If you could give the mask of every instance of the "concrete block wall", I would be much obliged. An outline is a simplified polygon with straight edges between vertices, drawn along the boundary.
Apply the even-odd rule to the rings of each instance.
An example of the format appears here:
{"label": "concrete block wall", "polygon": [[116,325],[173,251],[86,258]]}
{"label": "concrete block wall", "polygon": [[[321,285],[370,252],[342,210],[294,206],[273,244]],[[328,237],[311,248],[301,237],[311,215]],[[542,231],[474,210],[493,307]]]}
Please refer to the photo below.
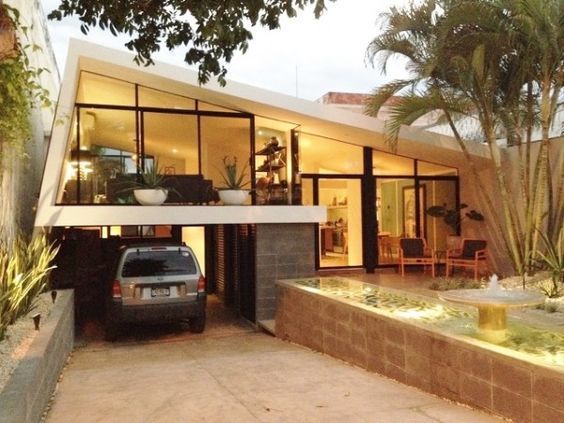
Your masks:
{"label": "concrete block wall", "polygon": [[8,383],[0,394],[0,423],[34,423],[40,421],[45,408],[55,388],[61,371],[73,347],[74,341],[74,296],[72,290],[59,290],[55,304],[48,319],[42,322],[39,332],[34,339],[26,355],[12,375]]}
{"label": "concrete block wall", "polygon": [[397,320],[336,300],[285,285],[279,285],[275,332],[277,337],[297,343],[434,394],[520,422],[564,422],[564,373],[558,369],[534,364],[401,321]]}
{"label": "concrete block wall", "polygon": [[311,223],[297,224],[257,224],[256,229],[256,320],[269,320],[274,318],[276,307],[276,294],[275,281],[281,279],[307,277],[315,275],[315,225]]}

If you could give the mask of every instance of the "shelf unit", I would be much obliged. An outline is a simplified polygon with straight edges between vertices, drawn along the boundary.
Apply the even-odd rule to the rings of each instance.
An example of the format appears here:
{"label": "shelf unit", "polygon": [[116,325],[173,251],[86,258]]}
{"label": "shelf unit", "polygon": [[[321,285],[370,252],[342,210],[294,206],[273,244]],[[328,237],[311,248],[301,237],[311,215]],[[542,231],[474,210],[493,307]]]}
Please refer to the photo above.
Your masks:
{"label": "shelf unit", "polygon": [[275,145],[267,145],[267,146],[255,152],[255,166],[256,164],[256,157],[261,156],[265,158],[263,163],[257,166],[255,170],[256,173],[265,173],[265,175],[270,180],[264,197],[265,204],[287,204],[287,186],[284,186],[283,183],[274,183],[275,177],[274,179],[275,172],[286,168],[286,147]]}

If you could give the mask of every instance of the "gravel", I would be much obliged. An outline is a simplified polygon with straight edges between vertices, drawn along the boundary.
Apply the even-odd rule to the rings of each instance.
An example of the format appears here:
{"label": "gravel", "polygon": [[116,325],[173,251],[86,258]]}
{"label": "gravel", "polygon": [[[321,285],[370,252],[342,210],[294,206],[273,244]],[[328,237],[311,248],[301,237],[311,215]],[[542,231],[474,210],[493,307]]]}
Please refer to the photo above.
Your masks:
{"label": "gravel", "polygon": [[25,355],[37,333],[34,329],[34,325],[32,317],[37,313],[41,313],[41,320],[44,322],[51,312],[52,302],[50,292],[39,295],[37,299],[35,307],[26,315],[17,320],[14,324],[8,327],[4,338],[0,343],[0,392],[3,390],[9,379],[19,363]]}

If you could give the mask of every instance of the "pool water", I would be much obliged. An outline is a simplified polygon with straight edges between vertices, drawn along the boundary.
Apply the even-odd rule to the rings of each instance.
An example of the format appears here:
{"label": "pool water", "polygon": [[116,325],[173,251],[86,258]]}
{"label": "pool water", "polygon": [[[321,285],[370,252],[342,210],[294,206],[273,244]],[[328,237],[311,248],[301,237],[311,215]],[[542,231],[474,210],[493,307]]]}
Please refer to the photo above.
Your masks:
{"label": "pool water", "polygon": [[[296,284],[351,302],[374,308],[386,315],[399,319],[415,321],[438,328],[452,334],[476,339],[476,312],[471,312],[440,303],[366,283],[345,278],[328,277],[292,280]],[[522,324],[512,323],[509,318],[507,339],[497,346],[533,356],[545,363],[552,366],[564,366],[564,332],[536,328]]]}

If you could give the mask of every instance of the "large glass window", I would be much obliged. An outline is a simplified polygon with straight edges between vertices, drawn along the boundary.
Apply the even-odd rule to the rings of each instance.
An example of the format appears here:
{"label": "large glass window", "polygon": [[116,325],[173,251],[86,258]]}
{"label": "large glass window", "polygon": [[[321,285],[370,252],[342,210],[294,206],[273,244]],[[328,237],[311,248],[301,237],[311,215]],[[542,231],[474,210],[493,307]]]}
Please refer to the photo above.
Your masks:
{"label": "large glass window", "polygon": [[[201,142],[201,154],[202,172],[207,178],[212,180],[214,186],[219,187],[224,185],[223,179],[221,175],[223,168],[223,161],[224,157],[232,158],[237,156],[238,164],[238,168],[241,170],[245,169],[246,176],[244,180],[250,182],[251,175],[250,162],[250,119],[246,118],[233,118],[201,116],[200,120]],[[249,195],[249,203],[252,198]]]}
{"label": "large glass window", "polygon": [[399,256],[399,238],[404,237],[417,237],[417,221],[424,219],[424,207],[421,202],[424,197],[420,195],[418,207],[414,179],[386,178],[378,178],[376,185],[376,206],[378,257],[378,264],[386,264],[397,263]]}
{"label": "large glass window", "polygon": [[82,71],[80,75],[80,80],[78,89],[76,103],[100,104],[128,106],[135,106],[135,85],[131,83],[112,78]]}
{"label": "large glass window", "polygon": [[195,110],[195,100],[162,91],[140,86],[138,89],[138,96],[139,106],[144,107],[153,107],[167,109],[180,109]]}
{"label": "large glass window", "polygon": [[166,175],[199,174],[198,155],[197,122],[197,117],[193,115],[162,113],[153,113],[143,112],[143,120],[144,152],[146,156],[155,157],[159,166]]}
{"label": "large glass window", "polygon": [[300,132],[299,139],[300,172],[305,173],[328,174],[363,174],[363,153],[361,147],[330,139]]}
{"label": "large glass window", "polygon": [[408,176],[414,174],[414,160],[409,158],[379,151],[373,151],[373,175],[404,175]]}
{"label": "large glass window", "polygon": [[62,203],[75,203],[79,202],[83,204],[100,203],[112,203],[119,202],[120,192],[118,185],[123,182],[124,175],[137,172],[134,159],[137,153],[137,144],[135,134],[135,115],[134,111],[119,110],[79,108],[78,117],[73,120],[72,132],[69,152],[67,157],[66,168],[62,198]]}
{"label": "large glass window", "polygon": [[318,181],[318,204],[327,206],[327,222],[320,225],[319,240],[319,247],[320,267],[361,266],[363,261],[362,254],[362,219],[361,184],[360,179],[320,179]]}
{"label": "large glass window", "polygon": [[456,212],[456,180],[420,180],[420,186],[424,187],[425,199],[425,210],[433,206],[443,207],[446,212],[449,212],[451,217],[445,219],[441,217],[435,218],[425,213],[425,232],[427,241],[430,247],[438,251],[443,251],[447,249],[447,239],[449,235],[457,235],[459,221],[456,216],[460,216]]}
{"label": "large glass window", "polygon": [[457,169],[450,167],[434,163],[418,160],[417,165],[417,171],[418,175],[423,176],[457,176]]}

